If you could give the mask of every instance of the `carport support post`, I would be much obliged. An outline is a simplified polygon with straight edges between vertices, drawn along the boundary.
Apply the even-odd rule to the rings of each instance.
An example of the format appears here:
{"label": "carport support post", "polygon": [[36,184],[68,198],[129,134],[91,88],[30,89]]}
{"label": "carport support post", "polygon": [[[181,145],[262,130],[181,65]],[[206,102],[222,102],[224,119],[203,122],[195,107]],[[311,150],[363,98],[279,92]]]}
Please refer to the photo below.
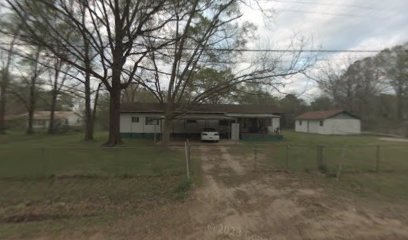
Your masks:
{"label": "carport support post", "polygon": [[190,180],[190,151],[189,140],[187,139],[185,143],[185,151],[186,167],[186,172],[187,180]]}
{"label": "carport support post", "polygon": [[156,125],[154,125],[154,143],[157,143],[156,132]]}
{"label": "carport support post", "polygon": [[257,149],[255,146],[253,150],[254,152],[254,169],[256,172],[257,168]]}
{"label": "carport support post", "polygon": [[376,148],[376,172],[378,173],[380,169],[379,170],[380,165],[379,167],[380,163],[380,145],[377,145]]}

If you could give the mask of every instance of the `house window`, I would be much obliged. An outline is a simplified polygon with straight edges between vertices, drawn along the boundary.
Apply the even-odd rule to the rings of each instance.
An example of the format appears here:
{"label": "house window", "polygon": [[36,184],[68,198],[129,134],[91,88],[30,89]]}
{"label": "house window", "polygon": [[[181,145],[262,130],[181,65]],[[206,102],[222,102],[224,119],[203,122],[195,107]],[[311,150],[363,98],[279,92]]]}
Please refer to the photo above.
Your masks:
{"label": "house window", "polygon": [[132,123],[138,123],[139,121],[139,117],[132,117],[131,119]]}
{"label": "house window", "polygon": [[228,126],[229,125],[228,120],[219,120],[219,125],[222,126]]}
{"label": "house window", "polygon": [[302,123],[302,120],[299,120],[299,124],[301,127]]}
{"label": "house window", "polygon": [[187,118],[186,123],[190,124],[197,123],[197,120],[189,119],[188,120]]}
{"label": "house window", "polygon": [[159,125],[159,119],[148,117],[146,117],[146,120],[145,125]]}
{"label": "house window", "polygon": [[320,126],[324,126],[324,121],[320,121],[319,124]]}

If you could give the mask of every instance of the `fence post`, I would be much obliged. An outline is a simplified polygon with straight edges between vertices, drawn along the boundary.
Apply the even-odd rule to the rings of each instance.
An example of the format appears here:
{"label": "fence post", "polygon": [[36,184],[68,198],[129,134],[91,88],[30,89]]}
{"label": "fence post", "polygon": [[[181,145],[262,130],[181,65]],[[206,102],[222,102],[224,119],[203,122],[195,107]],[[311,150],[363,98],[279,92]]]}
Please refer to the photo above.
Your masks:
{"label": "fence post", "polygon": [[317,164],[318,170],[322,173],[327,173],[327,167],[324,163],[324,157],[323,153],[324,147],[323,145],[318,145],[317,148]]}
{"label": "fence post", "polygon": [[256,172],[257,168],[257,149],[255,146],[253,150],[254,152],[254,169]]}
{"label": "fence post", "polygon": [[342,150],[340,162],[339,162],[336,176],[336,180],[338,181],[340,180],[340,176],[343,166],[343,162],[345,158],[346,146],[344,146],[343,150]]}
{"label": "fence post", "polygon": [[286,169],[288,172],[289,168],[289,144],[287,144],[286,147]]}
{"label": "fence post", "polygon": [[189,170],[190,172],[191,164],[191,145],[189,141],[189,139],[187,139],[188,151],[188,160]]}
{"label": "fence post", "polygon": [[190,159],[189,161],[190,156],[188,155],[190,155],[189,150],[189,140],[187,139],[185,143],[185,151],[186,167],[186,172],[187,180],[190,180]]}
{"label": "fence post", "polygon": [[381,170],[379,169],[380,167],[380,145],[377,145],[376,148],[376,171],[377,173]]}

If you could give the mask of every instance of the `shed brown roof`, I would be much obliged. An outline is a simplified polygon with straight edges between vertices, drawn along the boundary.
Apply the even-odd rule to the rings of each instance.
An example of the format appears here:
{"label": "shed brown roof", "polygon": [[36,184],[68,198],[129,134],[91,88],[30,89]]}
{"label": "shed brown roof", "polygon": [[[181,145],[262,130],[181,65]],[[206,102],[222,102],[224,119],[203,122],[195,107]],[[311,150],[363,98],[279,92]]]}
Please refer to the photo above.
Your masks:
{"label": "shed brown roof", "polygon": [[[229,113],[252,114],[280,114],[281,110],[277,107],[272,105],[247,105],[225,104],[196,104],[198,105],[193,105],[183,111],[190,113]],[[164,105],[157,103],[128,103],[126,104],[122,104],[121,109],[121,113],[163,113]],[[180,109],[179,112],[183,112]]]}
{"label": "shed brown roof", "polygon": [[332,109],[334,110],[321,111],[307,112],[300,115],[296,117],[296,119],[301,120],[321,120],[330,118],[337,115],[341,113],[345,113],[353,117],[358,118],[357,116],[343,109]]}

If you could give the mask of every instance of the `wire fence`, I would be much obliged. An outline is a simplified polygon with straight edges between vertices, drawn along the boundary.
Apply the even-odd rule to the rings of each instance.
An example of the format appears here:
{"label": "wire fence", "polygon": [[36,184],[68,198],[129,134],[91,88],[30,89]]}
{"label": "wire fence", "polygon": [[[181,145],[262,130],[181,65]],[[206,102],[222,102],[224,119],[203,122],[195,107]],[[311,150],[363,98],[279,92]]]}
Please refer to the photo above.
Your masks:
{"label": "wire fence", "polygon": [[[219,157],[223,154],[216,148],[224,148],[232,158],[242,162],[246,167],[256,171],[295,171],[318,172],[339,177],[343,174],[352,173],[378,173],[397,172],[408,173],[408,148],[403,145],[345,145],[341,146],[329,145],[252,144],[203,144],[192,143],[188,142],[168,146],[152,145],[147,145],[136,147],[95,148],[63,147],[11,148],[0,148],[0,179],[31,179],[59,177],[127,177],[150,176],[181,176],[190,179],[192,174],[198,172],[204,158],[214,158]],[[200,153],[199,148],[204,146],[206,150]]]}
{"label": "wire fence", "polygon": [[[408,148],[403,145],[301,145],[279,144],[266,144],[250,145],[244,144],[224,145],[220,144],[212,145],[192,145],[186,141],[185,148],[185,154],[186,166],[191,165],[191,158],[196,159],[201,154],[201,160],[206,160],[213,159],[222,161],[223,152],[218,150],[223,149],[236,161],[247,169],[251,169],[255,171],[292,171],[315,172],[339,178],[344,174],[385,173],[397,173],[408,174]],[[204,146],[205,151],[200,153],[199,148]]]}
{"label": "wire fence", "polygon": [[408,147],[401,145],[345,145],[341,146],[325,145],[272,145],[267,147],[260,145],[251,147],[253,152],[256,170],[279,170],[302,171],[315,171],[330,175],[334,175],[338,177],[342,174],[353,173],[375,173],[398,172],[408,173]]}

